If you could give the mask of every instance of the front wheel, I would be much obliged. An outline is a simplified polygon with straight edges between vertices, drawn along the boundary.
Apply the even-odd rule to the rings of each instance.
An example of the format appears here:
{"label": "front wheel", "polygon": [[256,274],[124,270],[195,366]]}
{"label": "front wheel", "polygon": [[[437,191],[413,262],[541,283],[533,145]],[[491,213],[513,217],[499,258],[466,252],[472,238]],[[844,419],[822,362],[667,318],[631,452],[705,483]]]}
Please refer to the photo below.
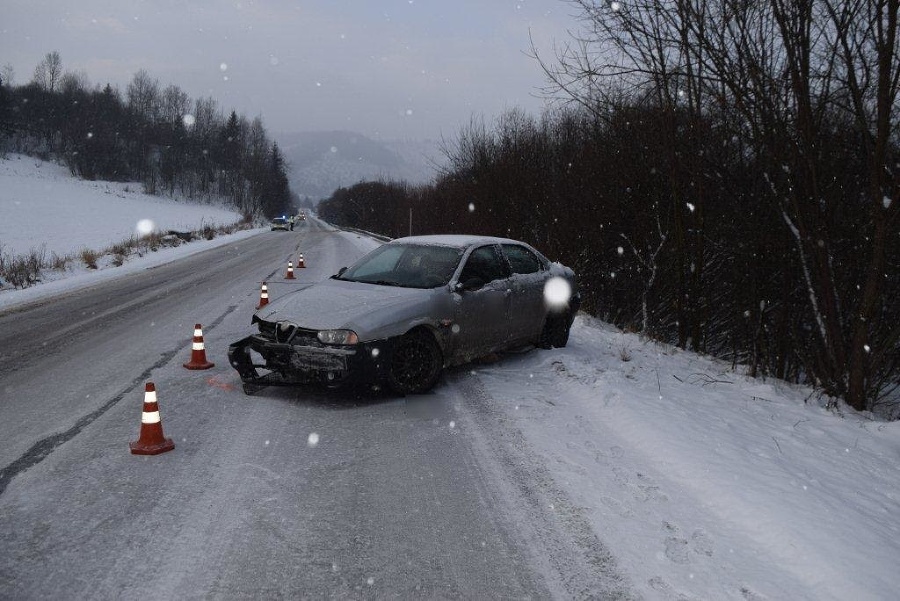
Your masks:
{"label": "front wheel", "polygon": [[554,314],[547,314],[545,323],[537,346],[544,349],[557,348],[561,348],[566,346],[569,338],[571,324],[571,320],[568,313]]}
{"label": "front wheel", "polygon": [[419,330],[408,333],[396,340],[392,354],[390,367],[388,375],[388,385],[399,394],[407,394],[428,392],[437,382],[442,370],[442,352],[433,336],[426,332]]}

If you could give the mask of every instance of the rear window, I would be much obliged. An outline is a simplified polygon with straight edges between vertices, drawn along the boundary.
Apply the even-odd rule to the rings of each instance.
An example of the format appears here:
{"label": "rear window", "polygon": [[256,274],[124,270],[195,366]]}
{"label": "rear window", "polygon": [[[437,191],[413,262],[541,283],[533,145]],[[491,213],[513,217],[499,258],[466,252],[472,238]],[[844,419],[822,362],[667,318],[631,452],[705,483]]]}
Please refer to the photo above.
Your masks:
{"label": "rear window", "polygon": [[502,248],[514,273],[523,274],[537,273],[543,269],[542,263],[535,254],[528,249],[520,245],[504,244]]}

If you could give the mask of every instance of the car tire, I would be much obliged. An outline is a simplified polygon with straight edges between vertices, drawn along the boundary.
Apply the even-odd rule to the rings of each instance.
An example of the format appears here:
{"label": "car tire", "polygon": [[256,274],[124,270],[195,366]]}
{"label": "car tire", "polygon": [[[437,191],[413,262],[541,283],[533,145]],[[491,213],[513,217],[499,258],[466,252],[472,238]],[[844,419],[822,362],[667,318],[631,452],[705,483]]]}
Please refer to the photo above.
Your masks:
{"label": "car tire", "polygon": [[547,315],[537,346],[544,349],[557,348],[561,348],[566,346],[569,338],[571,320],[568,313],[552,314]]}
{"label": "car tire", "polygon": [[388,376],[388,384],[393,391],[401,395],[427,392],[436,384],[441,374],[443,363],[442,351],[434,338],[429,332],[421,330],[415,330],[396,339],[393,347]]}

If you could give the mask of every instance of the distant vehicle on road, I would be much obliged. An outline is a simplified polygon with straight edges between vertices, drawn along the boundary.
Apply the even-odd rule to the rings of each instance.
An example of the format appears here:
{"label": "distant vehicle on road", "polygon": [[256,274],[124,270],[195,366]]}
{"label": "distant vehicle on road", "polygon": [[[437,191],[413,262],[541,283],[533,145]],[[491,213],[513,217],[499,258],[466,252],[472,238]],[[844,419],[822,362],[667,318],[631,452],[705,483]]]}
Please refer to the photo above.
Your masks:
{"label": "distant vehicle on road", "polygon": [[285,218],[281,217],[277,217],[272,219],[271,226],[271,231],[279,230],[288,231],[290,223]]}
{"label": "distant vehicle on road", "polygon": [[564,347],[581,300],[572,269],[551,261],[524,242],[501,238],[456,235],[411,237],[392,240],[326,280],[275,299],[256,312],[251,320],[260,331],[229,346],[229,362],[238,371],[248,394],[268,385],[322,384],[333,387],[356,383],[378,386],[385,385],[399,394],[427,392],[436,384],[444,368],[496,352],[531,345],[543,348]]}

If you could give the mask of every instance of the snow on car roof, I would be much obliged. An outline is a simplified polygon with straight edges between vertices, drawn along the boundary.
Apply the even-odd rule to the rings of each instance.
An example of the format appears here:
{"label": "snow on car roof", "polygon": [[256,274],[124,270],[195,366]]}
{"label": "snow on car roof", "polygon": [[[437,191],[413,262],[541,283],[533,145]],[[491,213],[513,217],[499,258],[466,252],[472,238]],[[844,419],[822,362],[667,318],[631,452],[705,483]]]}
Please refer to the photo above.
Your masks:
{"label": "snow on car roof", "polygon": [[413,236],[395,239],[391,243],[403,243],[426,244],[448,246],[460,248],[464,248],[474,244],[485,243],[522,243],[515,240],[490,236],[476,235],[458,235],[431,235]]}

